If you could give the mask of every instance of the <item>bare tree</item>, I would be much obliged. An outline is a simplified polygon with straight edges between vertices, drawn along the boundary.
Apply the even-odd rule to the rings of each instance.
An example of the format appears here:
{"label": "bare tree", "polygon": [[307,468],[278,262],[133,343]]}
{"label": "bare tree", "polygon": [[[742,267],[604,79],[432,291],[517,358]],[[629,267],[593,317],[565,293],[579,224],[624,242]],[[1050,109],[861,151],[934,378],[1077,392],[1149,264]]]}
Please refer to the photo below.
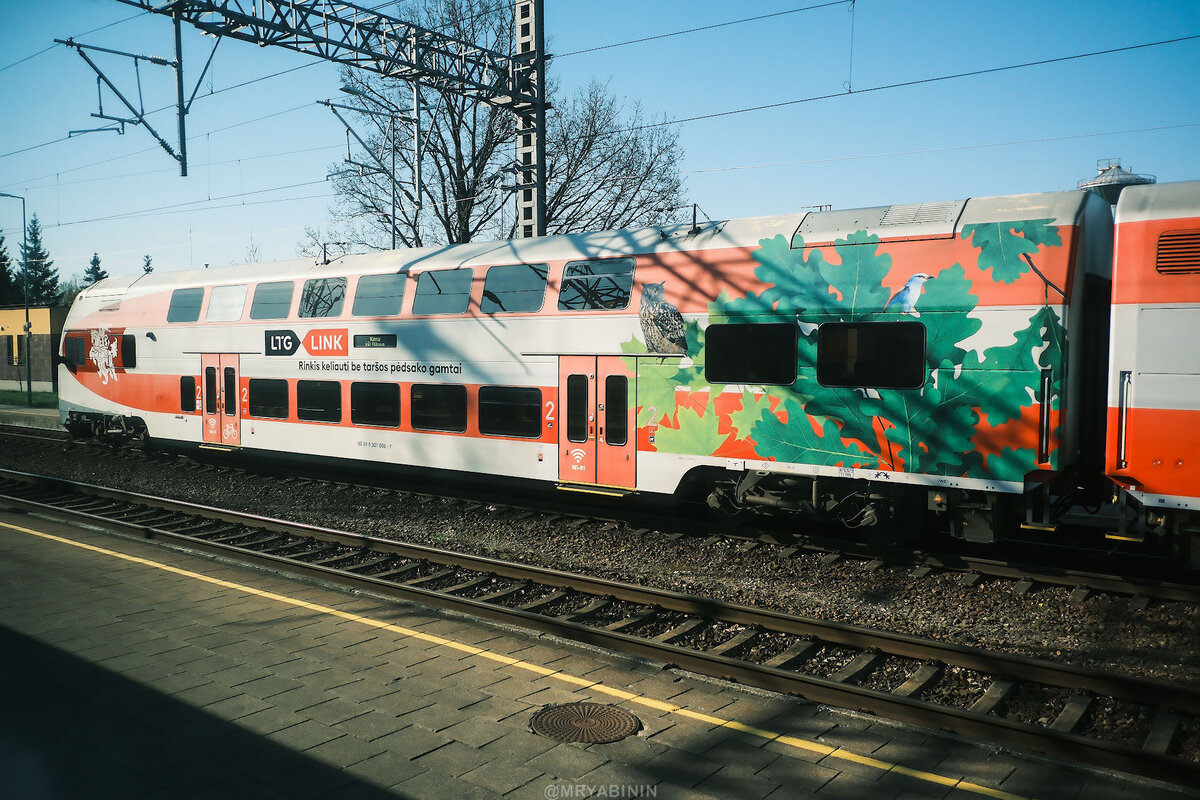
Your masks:
{"label": "bare tree", "polygon": [[[355,115],[355,128],[386,167],[394,161],[396,178],[407,183],[395,190],[389,178],[363,153],[354,157],[362,166],[351,169],[339,164],[334,182],[338,198],[334,211],[340,227],[335,237],[353,246],[372,249],[391,246],[393,223],[398,243],[407,247],[514,237],[517,222],[512,212],[515,151],[514,115],[436,86],[423,86],[421,208],[413,202],[414,151],[411,124],[380,114]],[[555,103],[556,86],[548,83],[547,142],[547,230],[551,233],[579,232],[675,221],[683,204],[677,128],[660,123],[648,124],[638,103],[629,108],[610,95],[605,85],[594,82],[560,104]],[[512,46],[513,13],[510,6],[490,0],[442,0],[436,3],[412,5],[399,12],[415,23],[506,53]],[[371,111],[391,110],[397,115],[412,114],[413,96],[411,85],[346,68],[342,79]],[[393,190],[397,193],[393,220]]]}

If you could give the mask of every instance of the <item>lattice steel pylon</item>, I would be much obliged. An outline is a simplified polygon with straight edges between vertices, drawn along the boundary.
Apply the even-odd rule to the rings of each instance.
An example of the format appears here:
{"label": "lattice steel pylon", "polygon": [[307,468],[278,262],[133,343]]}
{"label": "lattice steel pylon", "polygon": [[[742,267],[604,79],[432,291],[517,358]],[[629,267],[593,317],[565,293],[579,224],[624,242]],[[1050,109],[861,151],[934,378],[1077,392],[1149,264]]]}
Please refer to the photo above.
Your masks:
{"label": "lattice steel pylon", "polygon": [[278,46],[386,76],[406,80],[456,93],[512,112],[517,116],[518,204],[519,231],[526,236],[545,235],[545,58],[541,25],[543,0],[517,0],[515,54],[499,53],[351,3],[319,0],[117,0],[146,11],[179,19],[209,34],[258,44]]}

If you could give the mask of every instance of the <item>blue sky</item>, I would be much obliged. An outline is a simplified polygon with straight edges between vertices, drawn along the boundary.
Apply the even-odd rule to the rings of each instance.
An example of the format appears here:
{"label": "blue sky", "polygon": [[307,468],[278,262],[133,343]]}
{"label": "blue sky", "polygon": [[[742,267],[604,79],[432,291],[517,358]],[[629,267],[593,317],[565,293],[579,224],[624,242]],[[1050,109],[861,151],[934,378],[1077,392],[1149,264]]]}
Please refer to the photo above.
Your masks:
{"label": "blue sky", "polygon": [[[552,75],[565,94],[595,78],[651,116],[684,119],[782,103],[787,105],[680,124],[686,196],[713,219],[791,212],[826,203],[841,208],[1065,189],[1094,174],[1097,159],[1120,158],[1125,166],[1165,181],[1200,179],[1200,39],[955,78],[950,76],[1200,35],[1200,4],[1192,0],[1132,3],[1109,0],[1005,3],[863,0],[681,35],[588,52],[589,48],[800,8],[804,3],[776,0],[735,4],[705,0],[650,2],[545,0]],[[188,116],[189,177],[142,128],[68,136],[69,131],[99,127],[95,75],[74,50],[52,43],[56,37],[147,55],[173,56],[171,22],[111,0],[0,1],[0,191],[23,196],[42,222],[48,248],[63,279],[82,273],[94,251],[112,275],[134,274],[148,253],[158,271],[244,262],[253,246],[265,261],[294,258],[305,227],[326,225],[333,196],[327,176],[344,153],[345,130],[317,100],[338,96],[337,68],[298,54],[228,40],[221,43]],[[145,109],[173,106],[148,118],[173,147],[177,143],[172,72],[142,63],[140,73]],[[214,40],[184,28],[185,82],[193,87]],[[0,197],[0,229],[12,254],[20,240],[20,203]],[[138,77],[127,59],[95,57],[122,90],[136,98]],[[122,110],[106,93],[105,112]]]}

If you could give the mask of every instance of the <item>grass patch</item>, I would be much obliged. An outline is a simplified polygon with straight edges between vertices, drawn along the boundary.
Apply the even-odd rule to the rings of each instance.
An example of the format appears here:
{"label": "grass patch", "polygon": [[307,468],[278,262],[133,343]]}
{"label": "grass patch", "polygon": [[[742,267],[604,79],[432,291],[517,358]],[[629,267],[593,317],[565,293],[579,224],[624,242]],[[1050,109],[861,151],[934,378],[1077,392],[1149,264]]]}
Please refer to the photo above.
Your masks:
{"label": "grass patch", "polygon": [[[0,405],[6,405],[26,407],[28,403],[28,393],[24,390],[0,390]],[[56,393],[35,391],[32,395],[33,408],[58,408],[58,397]]]}

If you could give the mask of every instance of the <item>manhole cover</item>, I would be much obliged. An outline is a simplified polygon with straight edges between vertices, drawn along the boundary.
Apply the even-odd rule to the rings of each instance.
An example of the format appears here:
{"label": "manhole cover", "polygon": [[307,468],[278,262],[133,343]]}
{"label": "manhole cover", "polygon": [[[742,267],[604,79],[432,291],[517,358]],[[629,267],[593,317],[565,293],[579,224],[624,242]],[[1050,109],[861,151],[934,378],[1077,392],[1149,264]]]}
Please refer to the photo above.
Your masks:
{"label": "manhole cover", "polygon": [[636,716],[616,706],[585,702],[578,702],[547,707],[535,713],[529,722],[534,732],[563,742],[609,743],[619,741],[641,729],[641,722]]}

